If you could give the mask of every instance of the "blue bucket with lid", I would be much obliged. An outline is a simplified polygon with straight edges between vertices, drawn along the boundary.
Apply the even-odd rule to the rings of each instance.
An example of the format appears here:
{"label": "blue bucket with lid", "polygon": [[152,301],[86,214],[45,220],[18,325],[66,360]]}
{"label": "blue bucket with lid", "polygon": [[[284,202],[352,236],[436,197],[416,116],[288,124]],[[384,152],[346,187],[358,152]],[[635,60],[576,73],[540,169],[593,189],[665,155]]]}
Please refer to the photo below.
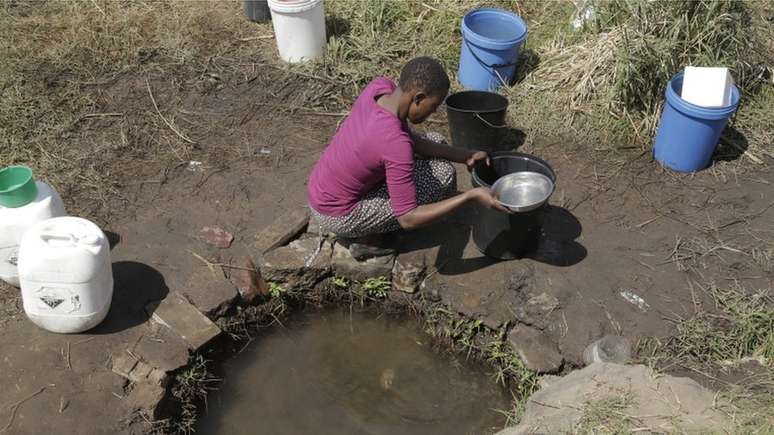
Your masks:
{"label": "blue bucket with lid", "polygon": [[462,19],[461,28],[463,38],[462,42],[458,75],[459,82],[468,90],[492,91],[504,84],[509,84],[514,75],[522,44],[527,36],[527,25],[518,15],[504,10],[489,8],[483,8],[468,12]]}
{"label": "blue bucket with lid", "polygon": [[731,101],[728,106],[714,108],[698,106],[681,99],[683,80],[683,73],[678,73],[670,80],[666,90],[666,102],[663,109],[657,133],[654,142],[653,151],[655,159],[667,168],[682,172],[694,172],[708,167],[721,134],[729,119],[737,109],[740,99],[740,93],[736,86],[732,85],[731,94]]}

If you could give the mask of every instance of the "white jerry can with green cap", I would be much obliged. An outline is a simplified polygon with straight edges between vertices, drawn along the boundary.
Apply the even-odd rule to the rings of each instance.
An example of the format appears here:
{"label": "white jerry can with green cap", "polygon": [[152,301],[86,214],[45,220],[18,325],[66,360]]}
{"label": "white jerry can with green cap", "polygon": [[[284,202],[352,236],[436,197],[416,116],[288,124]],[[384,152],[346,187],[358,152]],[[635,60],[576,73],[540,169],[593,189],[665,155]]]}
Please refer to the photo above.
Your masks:
{"label": "white jerry can with green cap", "polygon": [[66,216],[66,210],[58,193],[46,183],[36,180],[37,193],[32,201],[19,207],[8,207],[0,204],[0,279],[14,286],[19,287],[19,280],[17,268],[19,245],[26,231],[39,222],[55,217]]}
{"label": "white jerry can with green cap", "polygon": [[85,219],[74,217],[59,217],[40,222],[28,230],[22,240],[19,251],[18,266],[23,305],[27,317],[41,328],[58,333],[79,333],[95,327],[106,317],[110,307],[114,285],[109,243],[105,235],[97,225]]}

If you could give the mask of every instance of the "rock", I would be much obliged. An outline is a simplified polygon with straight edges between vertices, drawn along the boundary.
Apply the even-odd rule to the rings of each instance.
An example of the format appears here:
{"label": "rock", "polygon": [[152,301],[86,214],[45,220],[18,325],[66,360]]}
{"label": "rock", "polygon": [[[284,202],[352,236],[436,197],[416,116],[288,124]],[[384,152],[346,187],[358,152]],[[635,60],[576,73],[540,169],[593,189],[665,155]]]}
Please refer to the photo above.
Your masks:
{"label": "rock", "polygon": [[530,297],[527,302],[527,306],[529,307],[529,311],[542,314],[547,314],[555,310],[560,307],[559,301],[556,297],[549,295],[544,292],[536,296]]}
{"label": "rock", "polygon": [[154,321],[168,328],[182,338],[188,345],[191,350],[195,351],[201,348],[221,333],[220,329],[208,318],[192,305],[178,292],[172,291],[156,307],[156,303],[151,304],[148,308],[149,313]]}
{"label": "rock", "polygon": [[211,245],[221,249],[226,249],[230,247],[235,237],[230,233],[218,227],[205,227],[199,232],[204,241]]}
{"label": "rock", "polygon": [[566,376],[551,382],[530,397],[527,403],[524,415],[519,425],[502,431],[497,435],[517,435],[539,433],[575,433],[591,404],[610,399],[619,399],[624,409],[617,409],[617,414],[608,414],[610,418],[617,419],[633,428],[652,428],[652,432],[665,433],[725,433],[731,431],[732,426],[726,414],[720,411],[716,405],[716,394],[690,379],[659,374],[642,365],[629,366],[611,363],[595,363],[583,369],[575,371]]}
{"label": "rock", "polygon": [[269,294],[268,286],[263,277],[260,271],[255,265],[250,257],[245,257],[240,264],[243,269],[234,269],[230,278],[237,289],[242,301],[247,304],[252,304],[258,302],[261,297]]}
{"label": "rock", "polygon": [[318,235],[320,234],[321,230],[318,220],[312,216],[310,216],[307,227],[306,232],[311,234]]}
{"label": "rock", "polygon": [[113,362],[112,371],[117,374],[135,383],[148,383],[163,387],[168,383],[168,377],[165,371],[153,367],[145,362],[139,360],[133,356],[128,354],[113,357]]}
{"label": "rock", "polygon": [[166,389],[158,385],[150,384],[138,384],[130,392],[127,397],[127,401],[133,409],[147,411],[152,419],[158,419],[161,415],[162,405],[165,399]]}
{"label": "rock", "polygon": [[357,282],[363,282],[371,278],[386,277],[390,279],[396,258],[392,255],[370,258],[364,261],[357,261],[351,254],[347,248],[336,242],[333,249],[332,260],[333,273],[337,276],[344,277]]}
{"label": "rock", "polygon": [[139,360],[135,366],[129,374],[129,378],[132,382],[139,383],[148,381],[147,378],[150,374],[153,369],[151,366]]}
{"label": "rock", "polygon": [[508,340],[511,347],[520,357],[524,362],[526,367],[539,373],[555,373],[559,371],[563,363],[563,358],[560,353],[557,344],[545,333],[537,329],[523,325],[517,325],[508,335]]}
{"label": "rock", "polygon": [[128,355],[120,355],[112,359],[112,371],[117,374],[127,379],[130,379],[130,373],[138,363],[138,359],[131,356],[127,354]]}
{"label": "rock", "polygon": [[[451,275],[443,273],[437,273],[425,281],[429,289],[436,288],[443,303],[452,310],[473,318],[481,319],[488,328],[497,329],[516,320],[520,323],[532,324],[532,322],[523,320],[525,303],[538,287],[535,283],[534,266],[527,262],[507,262],[494,265],[468,273]],[[441,268],[450,272],[456,267],[465,268],[480,261],[486,265],[492,260],[478,259],[459,262],[451,262]]]}
{"label": "rock", "polygon": [[151,383],[165,388],[169,381],[169,377],[167,373],[160,369],[154,368],[147,377],[147,380]]}
{"label": "rock", "polygon": [[270,251],[286,244],[302,231],[308,225],[309,219],[309,211],[306,209],[297,209],[288,214],[280,216],[271,224],[259,233],[256,237],[255,247],[261,255]]}
{"label": "rock", "polygon": [[425,276],[426,268],[426,258],[423,252],[413,252],[398,255],[395,261],[392,273],[392,280],[393,290],[409,293],[415,293],[419,288]]}
{"label": "rock", "polygon": [[260,265],[260,269],[264,279],[268,282],[274,282],[283,284],[286,290],[308,290],[312,288],[329,274],[331,270],[331,261],[332,249],[330,243],[317,237],[309,237],[297,240],[286,246],[275,249],[264,255]]}

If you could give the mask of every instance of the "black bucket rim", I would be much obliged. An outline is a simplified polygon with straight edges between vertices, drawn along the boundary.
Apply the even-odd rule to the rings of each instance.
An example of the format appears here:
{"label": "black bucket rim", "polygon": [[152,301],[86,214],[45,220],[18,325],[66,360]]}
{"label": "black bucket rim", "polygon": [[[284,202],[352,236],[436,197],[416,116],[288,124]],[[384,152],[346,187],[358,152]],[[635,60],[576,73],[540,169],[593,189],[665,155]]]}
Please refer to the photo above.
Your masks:
{"label": "black bucket rim", "polygon": [[[504,96],[498,93],[485,91],[473,90],[466,90],[464,91],[456,92],[447,96],[445,100],[445,104],[448,110],[451,110],[462,113],[493,113],[507,110],[509,103],[508,99]],[[496,108],[492,109],[465,109],[457,107],[453,104],[449,104],[449,100],[459,96],[464,96],[463,94],[467,95],[474,94],[485,94],[496,97],[501,104]]]}
{"label": "black bucket rim", "polygon": [[[511,151],[500,151],[498,152],[489,153],[489,159],[494,160],[501,158],[525,158],[536,161],[547,169],[551,176],[551,180],[556,187],[556,174],[552,167],[544,160],[534,155],[524,153]],[[474,167],[471,172],[471,176],[478,185],[490,188],[493,186],[480,179],[477,173],[477,167]]]}

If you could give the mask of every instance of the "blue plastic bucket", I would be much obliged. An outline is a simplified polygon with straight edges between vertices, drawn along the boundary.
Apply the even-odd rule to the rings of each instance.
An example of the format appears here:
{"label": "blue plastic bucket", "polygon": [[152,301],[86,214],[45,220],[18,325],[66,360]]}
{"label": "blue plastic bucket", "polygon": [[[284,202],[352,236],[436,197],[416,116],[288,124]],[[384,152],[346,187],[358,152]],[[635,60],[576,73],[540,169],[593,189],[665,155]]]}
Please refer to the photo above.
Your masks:
{"label": "blue plastic bucket", "polygon": [[731,104],[725,107],[713,108],[702,107],[687,102],[681,98],[683,79],[683,74],[679,73],[670,80],[666,90],[666,103],[663,109],[658,130],[654,142],[654,153],[655,159],[668,168],[682,172],[691,172],[700,170],[708,167],[720,136],[727,123],[730,116],[736,111],[740,98],[739,90],[732,84],[731,97]]}
{"label": "blue plastic bucket", "polygon": [[519,16],[507,11],[489,8],[481,8],[468,13],[462,18],[461,29],[463,38],[461,46],[460,63],[458,74],[459,82],[467,89],[471,90],[492,91],[502,85],[510,82],[515,72],[521,46],[527,35],[527,25]]}

